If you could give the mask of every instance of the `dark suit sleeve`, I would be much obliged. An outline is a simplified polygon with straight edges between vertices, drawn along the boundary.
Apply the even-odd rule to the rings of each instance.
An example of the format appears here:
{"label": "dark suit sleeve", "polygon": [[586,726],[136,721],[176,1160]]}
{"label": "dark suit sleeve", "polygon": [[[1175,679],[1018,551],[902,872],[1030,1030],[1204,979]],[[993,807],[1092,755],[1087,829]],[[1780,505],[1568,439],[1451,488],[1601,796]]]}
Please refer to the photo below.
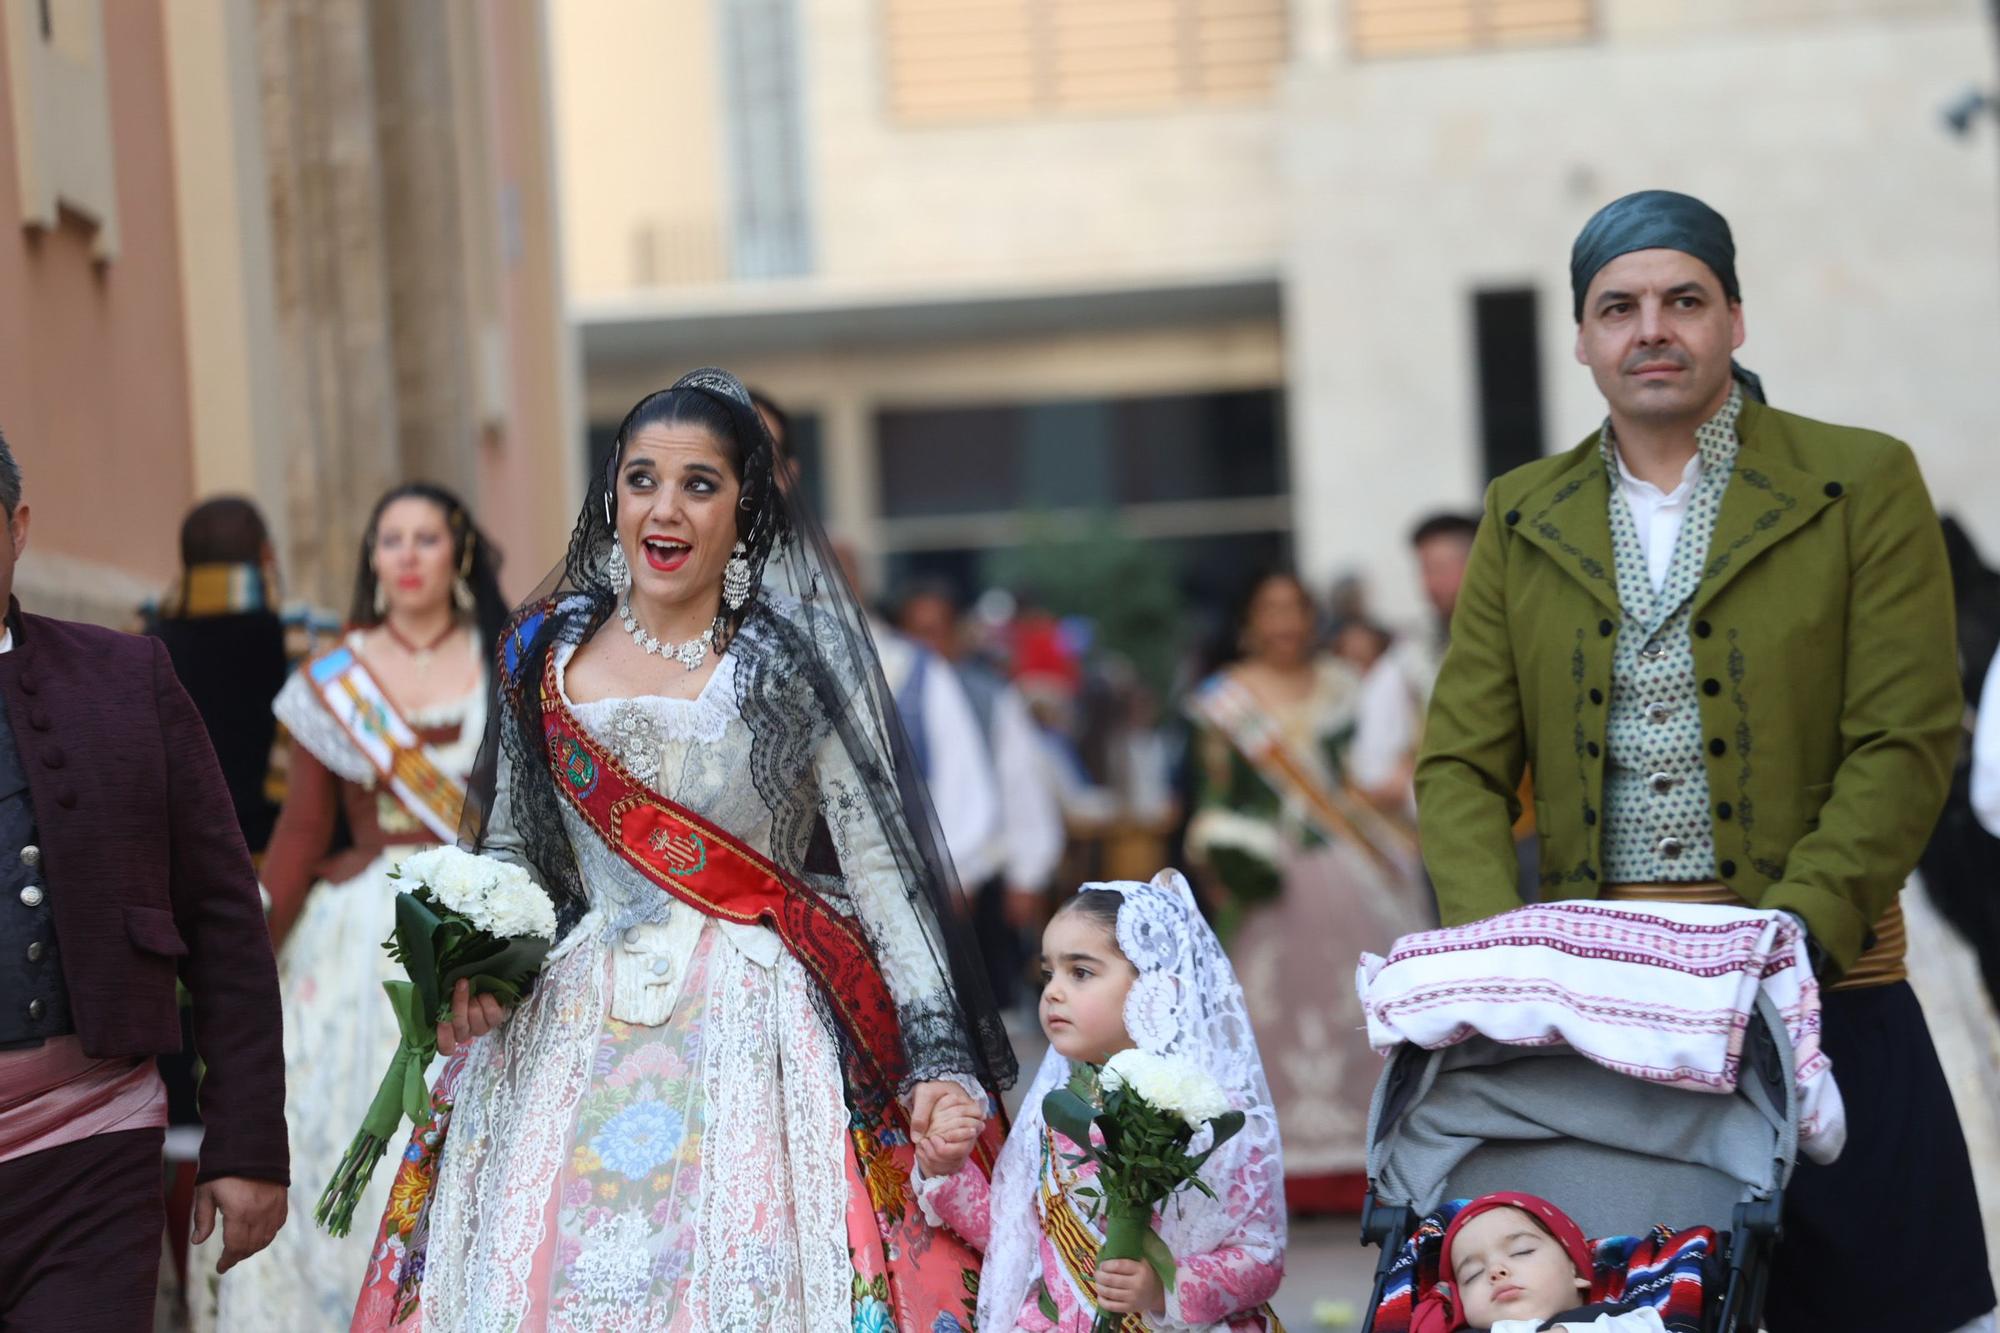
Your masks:
{"label": "dark suit sleeve", "polygon": [[1765,892],[1759,906],[1797,912],[1843,972],[1865,950],[1868,932],[1896,898],[1930,836],[1948,791],[1963,708],[1955,656],[1955,619],[1950,575],[1939,521],[1916,462],[1907,446],[1893,441],[1885,464],[1852,486],[1847,517],[1851,560],[1840,729],[1845,753],[1815,827],[1792,847],[1781,879]]}
{"label": "dark suit sleeve", "polygon": [[1415,777],[1422,851],[1445,926],[1461,924],[1519,907],[1519,869],[1512,828],[1520,813],[1519,789],[1527,758],[1520,684],[1509,634],[1505,589],[1506,530],[1490,487],[1451,625],[1451,641],[1434,689]]}
{"label": "dark suit sleeve", "polygon": [[174,673],[163,644],[152,643],[153,682],[167,762],[170,833],[170,889],[177,926],[188,947],[180,975],[192,997],[196,1049],[205,1067],[198,1098],[205,1131],[198,1179],[232,1176],[289,1183],[281,1014],[275,962],[264,921],[255,874],[204,725]]}

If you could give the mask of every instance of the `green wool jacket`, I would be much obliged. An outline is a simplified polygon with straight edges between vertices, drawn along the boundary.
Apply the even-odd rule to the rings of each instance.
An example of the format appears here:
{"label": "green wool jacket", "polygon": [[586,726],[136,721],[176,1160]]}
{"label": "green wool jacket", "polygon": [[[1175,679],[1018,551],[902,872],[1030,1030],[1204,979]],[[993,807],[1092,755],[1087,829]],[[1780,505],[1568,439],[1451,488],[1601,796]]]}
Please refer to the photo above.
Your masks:
{"label": "green wool jacket", "polygon": [[[1740,448],[1692,606],[1693,645],[1719,877],[1750,905],[1795,911],[1842,971],[1860,954],[1924,847],[1946,795],[1962,704],[1955,664],[1954,611],[1940,526],[1911,450],[1879,433],[1821,423],[1746,400],[1738,425]],[[1606,732],[1615,636],[1623,631],[1608,513],[1611,485],[1595,432],[1575,449],[1515,469],[1490,485],[1430,711],[1416,777],[1423,854],[1448,926],[1517,907],[1513,825],[1524,766],[1532,769],[1543,900],[1596,897],[1599,889]]]}

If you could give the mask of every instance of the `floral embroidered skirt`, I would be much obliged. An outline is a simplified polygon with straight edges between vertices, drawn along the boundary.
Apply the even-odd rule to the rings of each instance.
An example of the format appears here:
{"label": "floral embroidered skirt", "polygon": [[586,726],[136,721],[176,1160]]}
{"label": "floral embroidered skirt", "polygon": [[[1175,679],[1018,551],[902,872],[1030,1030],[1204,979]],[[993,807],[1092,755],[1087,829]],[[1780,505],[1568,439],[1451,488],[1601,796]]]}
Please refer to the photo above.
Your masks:
{"label": "floral embroidered skirt", "polygon": [[[977,1263],[949,1234],[927,1228],[909,1195],[907,1136],[860,1124],[848,1105],[837,1041],[816,1004],[809,975],[786,953],[770,965],[748,957],[711,922],[701,930],[667,1021],[652,1027],[609,1017],[610,959],[606,949],[585,947],[559,958],[506,1028],[473,1046],[456,1078],[442,1154],[419,1139],[406,1155],[353,1326],[357,1329],[712,1330],[751,1328],[822,1333],[899,1328],[945,1333],[971,1326]],[[415,1225],[426,1171],[437,1175],[424,1224]]]}

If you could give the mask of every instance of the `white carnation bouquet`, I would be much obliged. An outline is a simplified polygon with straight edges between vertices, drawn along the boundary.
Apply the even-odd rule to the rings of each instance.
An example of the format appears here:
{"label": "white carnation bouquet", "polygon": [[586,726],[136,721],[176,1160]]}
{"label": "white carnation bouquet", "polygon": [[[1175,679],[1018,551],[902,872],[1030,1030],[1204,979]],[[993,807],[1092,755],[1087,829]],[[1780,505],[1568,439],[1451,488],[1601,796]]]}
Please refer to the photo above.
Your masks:
{"label": "white carnation bouquet", "polygon": [[[1167,1291],[1176,1287],[1176,1261],[1152,1223],[1154,1210],[1183,1187],[1192,1187],[1212,1199],[1216,1195],[1198,1173],[1215,1150],[1244,1126],[1244,1113],[1230,1107],[1222,1087],[1202,1068],[1182,1058],[1132,1049],[1115,1054],[1099,1073],[1093,1090],[1087,1070],[1043,1100],[1045,1122],[1074,1142],[1081,1152],[1072,1165],[1095,1159],[1099,1168],[1095,1187],[1078,1191],[1103,1220],[1105,1237],[1097,1261],[1142,1258],[1154,1269]],[[1098,1315],[1097,1333],[1116,1328],[1117,1316]],[[1093,1125],[1103,1143],[1092,1144]]]}
{"label": "white carnation bouquet", "polygon": [[349,1233],[354,1208],[404,1115],[420,1128],[431,1120],[431,1100],[424,1076],[436,1051],[436,1025],[449,1017],[450,998],[459,980],[467,980],[471,996],[491,994],[510,1007],[520,1002],[538,974],[555,937],[557,924],[552,902],[523,868],[505,862],[447,846],[408,855],[390,873],[390,878],[415,885],[396,897],[394,934],[383,945],[409,976],[383,983],[397,1016],[401,1040],[361,1127],[314,1210],[320,1224],[337,1236]]}

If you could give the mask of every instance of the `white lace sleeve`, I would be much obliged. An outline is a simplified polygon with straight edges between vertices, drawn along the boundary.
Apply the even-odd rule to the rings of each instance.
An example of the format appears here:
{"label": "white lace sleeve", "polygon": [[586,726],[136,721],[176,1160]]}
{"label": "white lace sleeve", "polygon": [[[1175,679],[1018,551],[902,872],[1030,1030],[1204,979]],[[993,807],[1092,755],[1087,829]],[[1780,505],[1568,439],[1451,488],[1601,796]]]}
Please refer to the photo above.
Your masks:
{"label": "white lace sleeve", "polygon": [[317,697],[302,667],[291,674],[273,702],[273,712],[295,742],[303,746],[327,769],[344,780],[363,786],[371,786],[377,777],[373,767]]}
{"label": "white lace sleeve", "polygon": [[913,1059],[907,1078],[912,1082],[944,1080],[955,1082],[984,1103],[955,996],[941,964],[944,952],[935,921],[914,894],[882,828],[838,732],[823,737],[815,757],[814,770],[821,808],[836,850],[846,888],[896,1004],[907,1050],[924,1052],[923,1059]]}

